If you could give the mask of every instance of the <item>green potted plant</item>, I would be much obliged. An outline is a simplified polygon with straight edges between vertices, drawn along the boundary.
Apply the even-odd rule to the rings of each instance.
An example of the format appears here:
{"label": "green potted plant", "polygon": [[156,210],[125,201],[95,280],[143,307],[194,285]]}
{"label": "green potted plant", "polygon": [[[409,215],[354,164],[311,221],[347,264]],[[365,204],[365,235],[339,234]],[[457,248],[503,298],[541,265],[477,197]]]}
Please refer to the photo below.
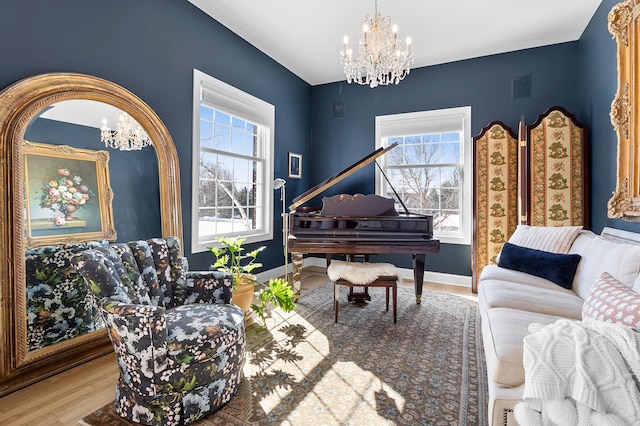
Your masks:
{"label": "green potted plant", "polygon": [[[262,264],[256,261],[257,256],[267,247],[263,246],[246,253],[243,245],[247,238],[219,237],[215,239],[223,246],[219,247],[209,247],[209,251],[215,255],[215,260],[210,269],[233,274],[234,283],[232,301],[244,311],[247,324],[251,324],[251,310],[257,314],[262,324],[266,325],[266,313],[269,306],[276,306],[285,312],[289,312],[295,308],[294,294],[288,282],[282,278],[272,278],[266,284],[260,281],[257,276],[252,273],[256,268],[262,267]],[[257,304],[252,304],[254,293],[257,297]]]}

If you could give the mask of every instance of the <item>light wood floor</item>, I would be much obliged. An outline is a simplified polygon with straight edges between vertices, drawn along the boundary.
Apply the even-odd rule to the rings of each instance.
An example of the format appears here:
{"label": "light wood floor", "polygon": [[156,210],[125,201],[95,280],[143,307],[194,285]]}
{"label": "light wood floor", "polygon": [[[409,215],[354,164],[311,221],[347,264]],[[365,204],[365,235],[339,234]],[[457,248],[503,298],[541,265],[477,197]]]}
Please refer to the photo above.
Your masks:
{"label": "light wood floor", "polygon": [[[118,371],[114,353],[101,357],[56,375],[0,398],[0,425],[23,425],[36,426],[75,425],[82,418],[113,400]],[[329,281],[323,268],[309,267],[304,270],[302,289],[302,294]],[[424,291],[441,291],[477,299],[469,288],[424,282]],[[413,281],[403,280],[402,287],[413,287]]]}

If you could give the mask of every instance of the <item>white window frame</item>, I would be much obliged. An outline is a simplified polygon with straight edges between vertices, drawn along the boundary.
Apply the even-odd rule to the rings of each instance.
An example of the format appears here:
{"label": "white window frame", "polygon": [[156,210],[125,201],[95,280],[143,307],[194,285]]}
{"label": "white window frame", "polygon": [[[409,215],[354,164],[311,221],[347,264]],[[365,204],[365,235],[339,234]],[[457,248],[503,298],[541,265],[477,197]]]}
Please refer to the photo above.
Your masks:
{"label": "white window frame", "polygon": [[193,127],[192,156],[192,209],[191,232],[192,239],[191,249],[193,253],[206,251],[210,247],[220,245],[214,237],[201,239],[199,232],[199,209],[200,151],[200,107],[202,99],[206,99],[206,104],[215,109],[258,125],[262,128],[260,139],[262,144],[260,149],[264,154],[261,158],[257,183],[258,189],[255,203],[259,208],[256,213],[257,222],[256,229],[243,233],[237,233],[233,235],[245,237],[247,243],[259,242],[273,239],[274,208],[274,192],[272,188],[274,160],[275,107],[266,102],[202,72],[194,68],[193,93]]}
{"label": "white window frame", "polygon": [[[376,148],[386,147],[388,138],[396,136],[406,136],[433,133],[444,133],[451,130],[452,125],[460,126],[460,122],[453,124],[458,120],[462,120],[461,156],[463,167],[461,174],[462,184],[461,189],[462,195],[460,232],[454,233],[439,233],[434,230],[434,237],[438,239],[443,243],[471,245],[472,221],[472,196],[473,164],[471,126],[471,106],[460,107],[409,113],[376,116],[375,125],[375,132]],[[376,168],[375,184],[376,194],[386,196],[384,189],[388,185],[379,169]],[[386,163],[384,157],[377,161],[386,172]]]}

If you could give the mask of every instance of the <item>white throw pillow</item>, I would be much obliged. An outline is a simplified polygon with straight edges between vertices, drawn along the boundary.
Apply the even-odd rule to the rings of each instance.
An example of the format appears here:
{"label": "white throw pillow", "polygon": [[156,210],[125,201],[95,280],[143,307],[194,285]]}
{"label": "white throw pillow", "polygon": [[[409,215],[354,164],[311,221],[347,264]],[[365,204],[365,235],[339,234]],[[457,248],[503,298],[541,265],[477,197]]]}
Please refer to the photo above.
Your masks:
{"label": "white throw pillow", "polygon": [[509,239],[509,243],[527,248],[534,249],[560,254],[567,254],[583,227],[581,226],[572,226],[548,227],[538,226],[518,225],[514,233]]}
{"label": "white throw pillow", "polygon": [[571,248],[570,253],[580,254],[582,258],[579,264],[574,278],[573,289],[581,298],[585,299],[592,285],[596,282],[603,272],[607,272],[629,288],[633,286],[640,272],[640,246],[613,242],[598,236],[589,240],[587,244],[582,244],[582,238]]}

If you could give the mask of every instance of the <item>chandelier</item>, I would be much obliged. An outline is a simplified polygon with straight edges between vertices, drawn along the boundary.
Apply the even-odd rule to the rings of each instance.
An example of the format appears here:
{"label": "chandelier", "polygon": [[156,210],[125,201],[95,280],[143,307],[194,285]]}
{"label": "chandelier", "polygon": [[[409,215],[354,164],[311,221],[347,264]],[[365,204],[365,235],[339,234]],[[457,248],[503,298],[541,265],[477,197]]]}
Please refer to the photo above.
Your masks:
{"label": "chandelier", "polygon": [[146,146],[150,145],[151,141],[147,133],[139,123],[132,117],[124,111],[119,111],[114,116],[116,127],[115,131],[108,128],[106,119],[102,119],[101,136],[101,140],[107,147],[114,148],[124,151],[139,150]]}
{"label": "chandelier", "polygon": [[413,61],[413,53],[411,49],[411,37],[406,38],[406,49],[402,49],[402,43],[397,36],[398,27],[394,24],[392,28],[389,16],[383,18],[378,12],[376,0],[374,17],[367,15],[361,26],[359,45],[359,56],[354,60],[352,51],[348,46],[348,37],[343,37],[344,47],[341,53],[341,63],[343,64],[348,83],[355,82],[362,85],[368,85],[373,88],[379,85],[397,84],[409,74],[411,65]]}

